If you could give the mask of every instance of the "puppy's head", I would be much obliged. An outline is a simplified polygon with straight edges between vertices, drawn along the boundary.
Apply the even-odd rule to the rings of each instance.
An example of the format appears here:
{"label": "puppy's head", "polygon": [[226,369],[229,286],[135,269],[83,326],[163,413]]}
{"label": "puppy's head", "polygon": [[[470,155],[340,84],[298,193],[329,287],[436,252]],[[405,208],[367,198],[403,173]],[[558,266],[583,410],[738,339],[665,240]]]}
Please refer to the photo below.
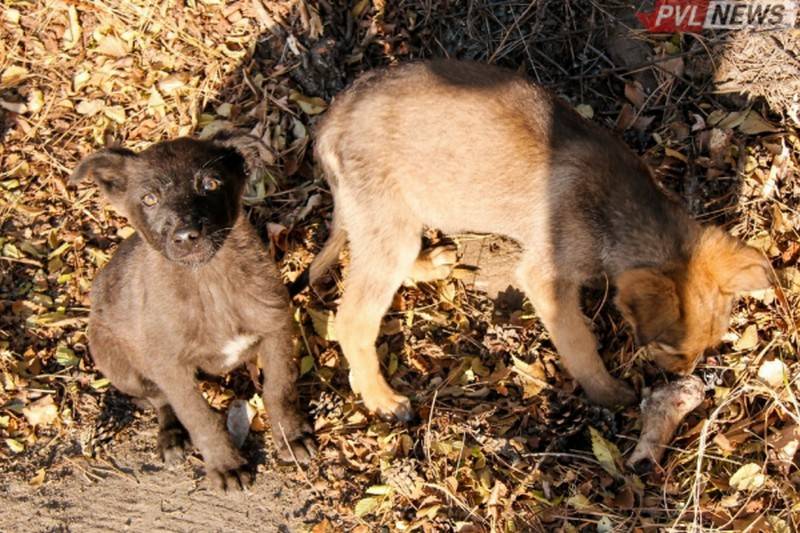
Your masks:
{"label": "puppy's head", "polygon": [[222,245],[239,215],[242,195],[247,178],[246,168],[260,166],[258,139],[247,135],[225,133],[207,141],[184,138],[158,143],[139,153],[120,148],[104,149],[89,156],[80,163],[70,179],[76,183],[88,177],[92,178],[109,203],[125,216],[148,243],[170,260],[189,266],[197,266],[208,262]]}
{"label": "puppy's head", "polygon": [[682,374],[691,373],[704,350],[716,345],[727,330],[732,306],[737,293],[764,289],[770,286],[770,265],[757,250],[743,245],[719,228],[705,228],[689,252],[689,259],[685,265],[665,271],[652,268],[641,268],[629,270],[618,277],[616,304],[627,321],[633,326],[639,344],[647,345],[657,364],[667,371]]}

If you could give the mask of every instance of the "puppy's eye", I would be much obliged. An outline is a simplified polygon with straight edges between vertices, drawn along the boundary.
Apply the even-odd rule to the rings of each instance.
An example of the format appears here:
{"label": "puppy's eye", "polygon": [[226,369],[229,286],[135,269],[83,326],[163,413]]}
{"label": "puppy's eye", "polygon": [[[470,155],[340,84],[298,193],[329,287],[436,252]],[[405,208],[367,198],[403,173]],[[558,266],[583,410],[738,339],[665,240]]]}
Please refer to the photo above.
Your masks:
{"label": "puppy's eye", "polygon": [[207,176],[202,179],[202,189],[207,192],[211,192],[217,190],[220,186],[222,182],[218,179],[213,177]]}
{"label": "puppy's eye", "polygon": [[159,200],[158,196],[154,193],[147,193],[149,194],[145,194],[142,198],[142,202],[145,206],[150,207],[151,207],[157,204]]}

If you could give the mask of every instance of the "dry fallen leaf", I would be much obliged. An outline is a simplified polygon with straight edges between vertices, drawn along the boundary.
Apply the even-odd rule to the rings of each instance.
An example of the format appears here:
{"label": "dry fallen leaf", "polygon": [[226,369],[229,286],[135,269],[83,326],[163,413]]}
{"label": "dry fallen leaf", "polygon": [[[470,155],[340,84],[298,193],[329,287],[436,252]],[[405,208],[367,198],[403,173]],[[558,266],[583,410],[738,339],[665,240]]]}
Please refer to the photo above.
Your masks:
{"label": "dry fallen leaf", "polygon": [[124,108],[121,106],[111,106],[103,109],[104,115],[108,118],[119,124],[124,124],[126,120],[126,114]]}
{"label": "dry fallen leaf", "polygon": [[590,426],[589,428],[591,439],[593,453],[603,469],[616,478],[621,478],[622,475],[617,465],[621,460],[621,455],[619,450],[616,445],[605,439],[599,431]]}
{"label": "dry fallen leaf", "polygon": [[300,363],[300,376],[304,375],[311,371],[314,367],[314,357],[310,355],[305,355],[307,356],[302,357]]}
{"label": "dry fallen leaf", "polygon": [[22,443],[15,439],[11,438],[6,438],[5,440],[6,444],[12,452],[16,454],[24,451],[26,447]]}
{"label": "dry fallen leaf", "polygon": [[725,454],[729,454],[735,451],[736,448],[734,443],[732,443],[723,433],[719,433],[713,437],[713,441]]}
{"label": "dry fallen leaf", "polygon": [[165,105],[165,101],[155,86],[151,88],[150,94],[148,100],[148,108],[152,109],[158,113],[163,113],[163,109]]}
{"label": "dry fallen leaf", "polygon": [[4,100],[0,99],[0,107],[9,111],[13,113],[19,114],[23,114],[27,112],[28,108],[26,104],[21,102],[8,102]]}
{"label": "dry fallen leaf", "polygon": [[641,86],[638,82],[633,83],[626,83],[624,88],[624,92],[625,96],[637,109],[641,109],[644,104],[646,100],[646,95],[643,90]]}
{"label": "dry fallen leaf", "polygon": [[169,94],[176,92],[186,86],[190,78],[190,74],[186,72],[183,72],[170,75],[158,82],[158,89],[164,93]]}
{"label": "dry fallen leaf", "polygon": [[28,480],[30,485],[35,487],[43,484],[45,480],[46,474],[46,468],[40,468],[34,476]]}
{"label": "dry fallen leaf", "polygon": [[584,495],[580,493],[577,493],[567,498],[566,503],[577,510],[582,511],[586,511],[592,509],[593,505],[589,499]]}
{"label": "dry fallen leaf", "polygon": [[592,119],[594,115],[594,110],[590,105],[586,104],[580,104],[575,107],[576,112],[582,116],[587,119]]}
{"label": "dry fallen leaf", "polygon": [[770,528],[770,533],[792,533],[788,523],[780,517],[776,516],[770,516],[766,518]]}
{"label": "dry fallen leaf", "polygon": [[104,110],[105,105],[104,101],[99,99],[94,99],[92,100],[83,100],[79,102],[75,109],[79,114],[83,115],[92,116]]}
{"label": "dry fallen leaf", "polygon": [[747,111],[737,111],[729,113],[716,124],[716,127],[723,129],[732,129],[737,127],[743,122],[747,115]]}
{"label": "dry fallen leaf", "polygon": [[734,349],[738,351],[747,351],[756,347],[758,343],[758,329],[755,324],[751,324],[745,329],[740,338],[735,341],[733,345]]}
{"label": "dry fallen leaf", "polygon": [[46,395],[23,408],[23,414],[28,421],[33,426],[47,426],[57,419],[58,413],[57,407],[54,403],[52,395]]}
{"label": "dry fallen leaf", "polygon": [[13,24],[18,24],[20,19],[21,14],[19,10],[11,8],[7,8],[5,11],[5,20]]}
{"label": "dry fallen leaf", "polygon": [[745,134],[751,135],[763,133],[781,131],[762,117],[758,112],[750,110],[746,115],[738,127],[739,131]]}
{"label": "dry fallen leaf", "polygon": [[322,338],[328,341],[335,341],[336,337],[334,328],[335,316],[333,312],[326,310],[321,310],[310,308],[308,308],[307,311],[312,320],[313,326],[316,333]]}
{"label": "dry fallen leaf", "polygon": [[784,385],[789,379],[789,370],[786,364],[781,359],[773,359],[773,360],[763,362],[758,371],[758,378],[763,382],[773,388],[776,389]]}
{"label": "dry fallen leaf", "polygon": [[76,92],[80,91],[91,79],[91,75],[86,71],[80,71],[75,73],[73,77],[72,84],[73,90]]}
{"label": "dry fallen leaf", "polygon": [[42,109],[44,105],[44,96],[42,91],[38,89],[33,89],[30,93],[28,97],[27,107],[29,112],[35,113]]}
{"label": "dry fallen leaf", "polygon": [[366,516],[374,511],[378,506],[380,502],[380,499],[376,497],[367,497],[357,501],[354,511],[355,516],[360,517]]}
{"label": "dry fallen leaf", "polygon": [[125,42],[118,37],[109,34],[104,36],[100,41],[95,51],[100,54],[115,58],[121,58],[126,56],[129,52],[128,48]]}
{"label": "dry fallen leaf", "polygon": [[722,163],[730,145],[733,134],[733,130],[723,130],[719,128],[713,128],[710,133],[708,144],[708,152],[714,162],[718,164]]}
{"label": "dry fallen leaf", "polygon": [[659,63],[659,68],[671,74],[676,77],[680,77],[683,76],[685,66],[684,61],[682,57],[675,57]]}
{"label": "dry fallen leaf", "polygon": [[771,436],[768,440],[770,447],[773,448],[775,454],[774,459],[782,466],[787,469],[791,467],[795,457],[800,449],[800,424],[796,424],[792,423],[787,425]]}
{"label": "dry fallen leaf", "polygon": [[314,525],[311,529],[311,533],[333,533],[335,530],[328,519],[324,519],[321,521]]}
{"label": "dry fallen leaf", "polygon": [[632,105],[625,103],[627,104],[623,104],[616,122],[616,129],[623,131],[629,129],[636,121],[636,113]]}
{"label": "dry fallen leaf", "polygon": [[542,364],[538,359],[529,364],[520,359],[512,355],[513,368],[522,379],[523,393],[523,399],[528,399],[537,396],[547,385],[546,379],[547,377]]}
{"label": "dry fallen leaf", "polygon": [[296,103],[300,107],[302,111],[308,115],[315,115],[323,112],[327,107],[327,103],[319,97],[309,97],[297,91],[292,91],[289,96],[289,100]]}
{"label": "dry fallen leaf", "polygon": [[748,463],[739,468],[730,478],[729,483],[734,489],[745,491],[753,491],[758,489],[763,486],[766,481],[766,477],[762,472],[762,467],[754,463]]}
{"label": "dry fallen leaf", "polygon": [[597,524],[597,533],[610,533],[614,530],[614,526],[610,518],[606,514],[606,516],[601,517]]}
{"label": "dry fallen leaf", "polygon": [[29,72],[26,68],[17,65],[13,65],[6,68],[0,75],[0,86],[2,88],[15,86],[19,84],[27,77]]}
{"label": "dry fallen leaf", "polygon": [[135,233],[135,229],[131,226],[125,226],[119,227],[116,232],[116,235],[122,239],[127,239]]}
{"label": "dry fallen leaf", "polygon": [[211,137],[220,131],[230,129],[233,127],[233,123],[229,121],[225,120],[214,120],[209,122],[205,125],[201,131],[198,136],[202,139],[206,139]]}
{"label": "dry fallen leaf", "polygon": [[679,160],[685,163],[688,163],[688,157],[676,150],[666,147],[664,149],[666,157],[671,157]]}
{"label": "dry fallen leaf", "polygon": [[65,30],[63,36],[63,46],[64,50],[69,50],[75,47],[80,42],[82,31],[78,17],[78,13],[76,7],[71,4],[68,8],[68,15],[69,25]]}
{"label": "dry fallen leaf", "polygon": [[715,126],[721,122],[727,115],[725,111],[718,109],[716,109],[709,114],[706,121],[709,126]]}
{"label": "dry fallen leaf", "polygon": [[780,282],[785,291],[791,294],[800,295],[800,268],[794,267],[787,267],[778,271],[777,275]]}

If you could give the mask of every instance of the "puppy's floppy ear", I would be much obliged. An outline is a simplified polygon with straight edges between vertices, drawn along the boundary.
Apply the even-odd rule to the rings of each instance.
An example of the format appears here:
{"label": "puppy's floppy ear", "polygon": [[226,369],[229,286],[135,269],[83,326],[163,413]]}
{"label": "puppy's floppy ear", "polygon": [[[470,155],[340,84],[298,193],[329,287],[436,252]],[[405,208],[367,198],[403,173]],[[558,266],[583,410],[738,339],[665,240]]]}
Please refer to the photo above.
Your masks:
{"label": "puppy's floppy ear", "polygon": [[643,345],[652,341],[665,331],[680,318],[680,301],[674,281],[660,271],[650,268],[637,268],[622,273],[616,281],[618,291],[615,302],[625,319],[633,326],[637,342]]}
{"label": "puppy's floppy ear", "polygon": [[239,153],[244,160],[247,170],[251,177],[264,174],[274,163],[274,158],[270,150],[263,141],[257,137],[246,133],[234,130],[222,130],[215,134],[211,139],[215,144],[232,149]]}
{"label": "puppy's floppy ear", "polygon": [[730,293],[739,293],[766,289],[771,286],[771,271],[769,263],[764,257],[762,253],[750,246],[740,246],[723,267],[723,271],[720,276],[720,287],[722,291]]}
{"label": "puppy's floppy ear", "polygon": [[717,282],[722,292],[731,294],[766,289],[771,285],[771,271],[770,264],[760,251],[752,247],[743,244],[718,227],[711,226],[704,228],[693,255],[693,264],[711,273]]}
{"label": "puppy's floppy ear", "polygon": [[76,185],[88,177],[94,181],[106,197],[113,202],[114,199],[124,193],[127,187],[127,173],[125,168],[127,161],[137,156],[134,152],[123,148],[106,148],[84,158],[70,176],[69,181]]}

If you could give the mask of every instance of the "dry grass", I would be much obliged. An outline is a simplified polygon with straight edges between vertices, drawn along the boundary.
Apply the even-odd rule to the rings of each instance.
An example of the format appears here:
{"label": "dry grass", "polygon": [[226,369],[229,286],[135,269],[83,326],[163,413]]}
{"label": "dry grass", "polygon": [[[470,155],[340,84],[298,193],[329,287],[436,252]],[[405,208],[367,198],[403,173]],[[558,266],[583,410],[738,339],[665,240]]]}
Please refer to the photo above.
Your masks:
{"label": "dry grass", "polygon": [[752,98],[762,97],[773,110],[791,120],[795,127],[800,125],[800,48],[800,30],[780,32],[763,32],[759,33],[745,32],[733,34],[727,43],[716,47],[713,54],[716,58],[715,80],[718,92],[743,93]]}
{"label": "dry grass", "polygon": [[[654,36],[644,42],[653,59],[642,65],[619,65],[603,50],[616,2],[503,1],[409,2],[359,1],[345,7],[302,0],[138,2],[4,2],[0,15],[0,162],[0,468],[5,475],[30,479],[39,468],[57,471],[53,448],[67,455],[97,422],[80,407],[107,394],[107,384],[92,370],[84,333],[90,280],[128,231],[123,220],[101,206],[93,188],[68,189],[63,180],[81,156],[113,140],[135,148],[178,135],[203,134],[228,124],[249,129],[273,146],[276,172],[254,182],[248,192],[249,216],[268,238],[288,280],[308,262],[324,237],[331,202],[308,150],[314,123],[332,96],[361,71],[385,64],[438,55],[473,58],[519,68],[623,136],[655,169],[664,186],[682,197],[698,217],[721,224],[767,253],[782,286],[737,305],[726,341],[697,370],[710,387],[705,402],[685,421],[660,470],[641,478],[621,467],[601,466],[596,454],[611,441],[626,456],[638,435],[636,408],[613,414],[585,404],[562,372],[546,336],[529,309],[497,315],[488,301],[456,280],[399,291],[378,346],[395,387],[413,395],[420,422],[406,426],[367,419],[346,384],[346,365],[325,327],[338,292],[334,279],[320,299],[300,302],[302,396],[311,406],[321,450],[319,465],[307,474],[335,518],[316,526],[317,533],[360,524],[365,532],[381,524],[398,530],[616,531],[683,530],[791,531],[800,528],[800,471],[784,445],[800,422],[797,349],[800,312],[798,136],[760,103],[743,108],[715,92],[712,72],[684,65],[699,54],[689,36]],[[634,343],[603,294],[589,294],[586,301],[609,363],[639,388],[664,380]],[[203,385],[210,402],[222,410],[235,395],[250,397],[258,388],[244,371]],[[788,370],[785,378],[766,385],[757,373],[781,360]],[[633,82],[645,72],[656,85],[649,95]],[[589,425],[605,435],[592,450]]]}

